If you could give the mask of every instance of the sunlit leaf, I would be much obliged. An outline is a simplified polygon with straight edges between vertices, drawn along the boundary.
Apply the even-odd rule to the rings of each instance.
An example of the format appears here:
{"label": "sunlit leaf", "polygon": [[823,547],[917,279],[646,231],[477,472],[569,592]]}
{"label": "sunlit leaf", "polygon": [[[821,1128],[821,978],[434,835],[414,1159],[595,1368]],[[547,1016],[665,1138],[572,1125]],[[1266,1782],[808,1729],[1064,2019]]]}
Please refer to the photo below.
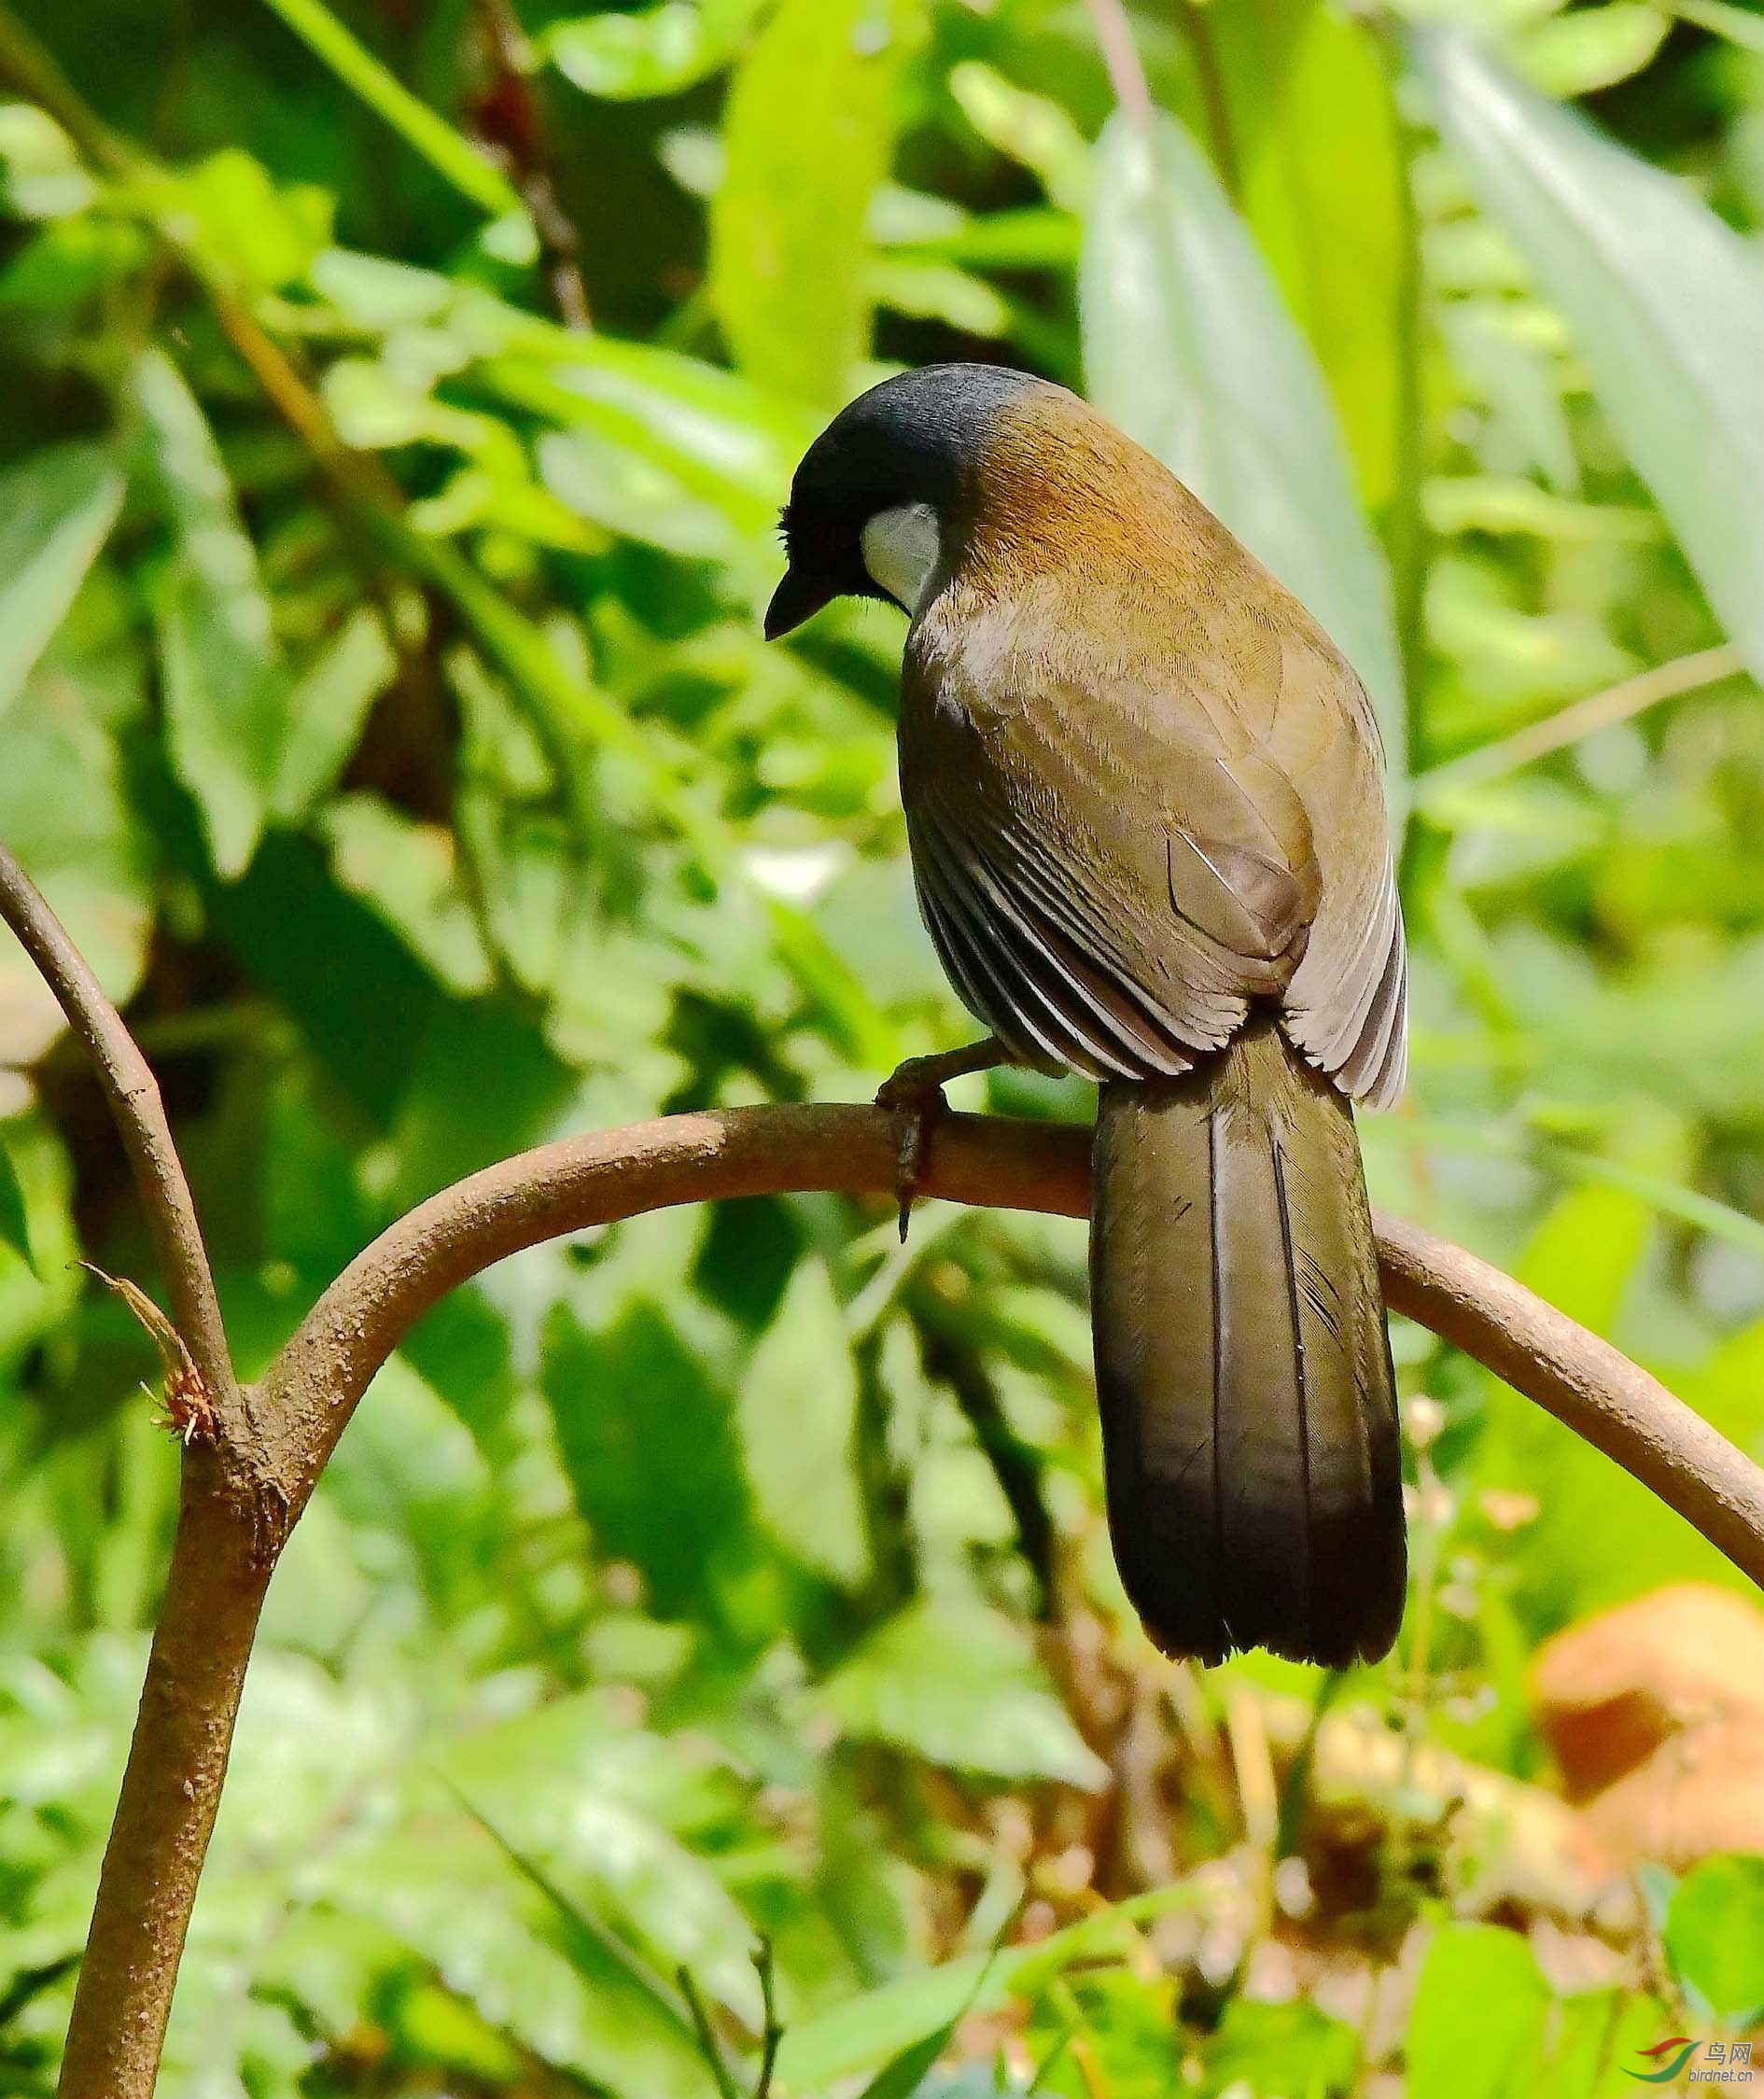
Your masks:
{"label": "sunlit leaf", "polygon": [[1239,205],[1326,380],[1365,500],[1375,509],[1390,501],[1396,483],[1401,374],[1405,168],[1389,66],[1371,25],[1326,0],[1261,0],[1253,7],[1220,7],[1196,21],[1218,77],[1211,87],[1197,73],[1179,111],[1223,180],[1235,184]]}
{"label": "sunlit leaf", "polygon": [[1219,2030],[1205,2052],[1206,2077],[1201,2089],[1207,2099],[1222,2099],[1228,2092],[1291,2094],[1294,2099],[1336,2099],[1353,2091],[1361,2065],[1360,2042],[1351,2027],[1325,2015],[1303,1998],[1286,2003],[1263,2003],[1238,1996],[1227,2007]]}
{"label": "sunlit leaf", "polygon": [[820,1690],[819,1700],[851,1736],[893,1743],[934,1761],[1009,1779],[1047,1778],[1092,1790],[1105,1783],[1106,1770],[1087,1748],[1043,1673],[1023,1633],[1002,1616],[974,1607],[927,1600],[909,1606],[868,1638]]}
{"label": "sunlit leaf", "polygon": [[1712,2015],[1732,2028],[1750,2029],[1764,2013],[1764,1856],[1738,1854],[1706,1859],[1687,1875],[1673,1895],[1663,1937],[1675,1974],[1696,1992]]}
{"label": "sunlit leaf", "polygon": [[711,297],[740,369],[790,395],[823,407],[837,404],[867,346],[870,299],[865,231],[872,197],[888,170],[893,130],[893,84],[908,32],[917,16],[914,0],[783,0],[735,77],[724,130],[727,167],[711,209]]}
{"label": "sunlit leaf", "polygon": [[365,900],[395,929],[449,988],[463,995],[485,990],[492,980],[491,967],[466,899],[452,837],[438,826],[420,824],[376,796],[356,793],[333,805],[323,816],[320,827],[331,848],[334,873],[343,887]]}
{"label": "sunlit leaf", "polygon": [[[75,657],[44,668],[0,721],[0,837],[38,886],[113,1000],[127,1000],[139,981],[153,917],[150,835],[129,803],[118,745],[102,722],[101,705],[91,666]],[[8,1056],[31,1062],[63,1026],[59,1007],[21,951],[9,936],[0,943],[0,1008]]]}
{"label": "sunlit leaf", "polygon": [[768,0],[663,0],[631,14],[599,13],[553,22],[544,33],[541,48],[560,73],[584,93],[609,99],[633,99],[679,93],[724,66],[738,51]]}
{"label": "sunlit leaf", "polygon": [[1074,1962],[1131,1958],[1142,1946],[1136,1923],[1199,1906],[1201,1896],[1193,1884],[1184,1881],[1115,1904],[1037,1943],[971,1954],[889,1982],[791,2027],[779,2054],[779,2075],[792,2091],[818,2092],[840,2078],[886,2065],[940,2032],[970,2010],[987,2012],[1015,1995],[1039,1992]]}
{"label": "sunlit leaf", "polygon": [[8,707],[67,612],[117,518],[125,486],[114,452],[98,444],[74,443],[43,450],[0,476],[0,715]]}
{"label": "sunlit leaf", "polygon": [[1671,28],[1670,11],[1645,4],[1645,0],[1609,0],[1609,4],[1574,9],[1535,26],[1516,43],[1516,61],[1534,87],[1564,99],[1592,93],[1629,78],[1649,63]]}
{"label": "sunlit leaf", "polygon": [[398,666],[379,617],[364,609],[353,615],[293,686],[287,702],[287,723],[272,792],[272,805],[277,818],[298,821],[331,790],[356,747],[372,702],[390,681]]}
{"label": "sunlit leaf", "polygon": [[1087,379],[1096,405],[1176,471],[1306,605],[1354,665],[1379,707],[1393,771],[1402,771],[1401,687],[1388,573],[1356,498],[1333,408],[1311,355],[1283,307],[1256,249],[1194,143],[1173,119],[1159,118],[1149,138],[1118,114],[1104,133],[1080,284]]}
{"label": "sunlit leaf", "polygon": [[1484,203],[1536,273],[1540,287],[1567,319],[1601,404],[1633,462],[1655,494],[1720,620],[1757,674],[1764,666],[1764,262],[1680,180],[1626,153],[1581,119],[1519,82],[1463,34],[1437,29],[1418,38],[1417,49],[1447,137]]}
{"label": "sunlit leaf", "polygon": [[1542,2091],[1551,1993],[1527,1940],[1513,1931],[1480,1924],[1449,1924],[1439,1928],[1427,1951],[1416,1990],[1406,2045],[1407,2088],[1411,2099],[1508,2099],[1514,2092]]}
{"label": "sunlit leaf", "polygon": [[993,67],[974,59],[951,67],[947,88],[972,126],[989,144],[1031,170],[1040,179],[1051,202],[1075,213],[1085,211],[1091,202],[1093,173],[1088,147],[1068,110],[1057,100],[1022,89]]}
{"label": "sunlit leaf", "polygon": [[275,785],[285,716],[285,677],[253,544],[243,526],[223,461],[199,404],[171,360],[156,349],[144,355],[136,370],[135,387],[172,529],[175,553],[159,590],[157,610],[172,762],[202,810],[217,866],[226,875],[239,875],[255,850]]}
{"label": "sunlit leaf", "polygon": [[758,1512],[772,1532],[810,1566],[850,1585],[861,1579],[869,1563],[865,1519],[854,1473],[858,1391],[844,1318],[824,1264],[811,1257],[799,1264],[777,1312],[758,1344],[740,1387],[739,1412],[744,1461]]}
{"label": "sunlit leaf", "polygon": [[158,217],[198,246],[206,263],[235,284],[254,290],[281,287],[303,278],[330,240],[333,201],[328,193],[310,185],[278,186],[259,161],[243,150],[226,147],[178,175],[156,180],[149,190]]}
{"label": "sunlit leaf", "polygon": [[288,26],[355,96],[396,132],[454,188],[485,210],[496,213],[525,214],[520,196],[498,169],[398,79],[321,0],[266,0]]}

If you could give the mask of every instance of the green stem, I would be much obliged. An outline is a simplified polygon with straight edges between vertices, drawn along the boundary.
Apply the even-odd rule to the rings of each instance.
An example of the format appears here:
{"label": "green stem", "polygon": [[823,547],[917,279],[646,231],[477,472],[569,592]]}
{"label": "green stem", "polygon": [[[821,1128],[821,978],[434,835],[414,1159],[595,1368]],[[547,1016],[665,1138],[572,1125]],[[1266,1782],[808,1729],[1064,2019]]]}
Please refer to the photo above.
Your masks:
{"label": "green stem", "polygon": [[[1414,165],[1424,138],[1397,105],[1395,113],[1402,168],[1399,189],[1399,253],[1395,322],[1397,331],[1396,482],[1388,525],[1397,636],[1404,678],[1407,777],[1426,770],[1432,761],[1426,690],[1425,601],[1432,546],[1423,506],[1427,441],[1425,390],[1426,285],[1421,220],[1414,185]],[[1400,877],[1406,899],[1413,896],[1424,873],[1436,869],[1436,857],[1425,853],[1425,827],[1411,815],[1405,834]],[[1385,27],[1382,37],[1393,77],[1401,69],[1404,49],[1397,33]]]}
{"label": "green stem", "polygon": [[1180,0],[1180,14],[1195,63],[1196,73],[1214,159],[1222,183],[1234,203],[1242,206],[1242,182],[1224,76],[1205,8],[1197,0]]}
{"label": "green stem", "polygon": [[110,175],[128,176],[139,172],[143,161],[134,148],[110,131],[67,79],[54,58],[10,8],[0,6],[0,79],[49,115],[90,160]]}
{"label": "green stem", "polygon": [[707,2006],[689,1968],[682,1965],[678,1971],[678,1982],[688,2007],[698,2048],[711,2073],[721,2099],[744,2099],[716,2037]]}
{"label": "green stem", "polygon": [[379,116],[451,186],[486,212],[497,217],[525,212],[525,203],[507,178],[436,112],[411,92],[319,0],[263,0],[357,98]]}

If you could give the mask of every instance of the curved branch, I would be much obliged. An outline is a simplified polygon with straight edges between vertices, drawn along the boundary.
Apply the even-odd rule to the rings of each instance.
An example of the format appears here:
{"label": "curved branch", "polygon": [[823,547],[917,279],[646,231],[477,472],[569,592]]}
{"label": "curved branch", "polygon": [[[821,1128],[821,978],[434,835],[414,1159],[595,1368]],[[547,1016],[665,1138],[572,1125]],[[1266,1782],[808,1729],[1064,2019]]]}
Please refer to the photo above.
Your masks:
{"label": "curved branch", "polygon": [[[770,1107],[682,1115],[540,1148],[473,1175],[420,1205],[370,1245],[320,1297],[259,1387],[257,1411],[287,1506],[267,1545],[249,1540],[231,1510],[204,1501],[203,1483],[220,1453],[192,1451],[175,1558],[123,1793],[106,1857],[60,2089],[63,2099],[149,2099],[194,1892],[218,1798],[249,1644],[269,1566],[371,1379],[419,1319],[449,1292],[500,1259],[537,1243],[673,1204],[805,1191],[892,1195],[896,1140],[889,1116],[872,1107]],[[1388,1302],[1476,1356],[1615,1458],[1764,1585],[1764,1473],[1647,1374],[1489,1265],[1405,1223],[1377,1218]],[[1088,1131],[1074,1127],[954,1115],[938,1123],[921,1183],[924,1193],[962,1202],[1083,1216],[1089,1201]]]}
{"label": "curved branch", "polygon": [[[473,1175],[420,1205],[366,1249],[322,1296],[273,1366],[263,1391],[296,1466],[288,1480],[296,1510],[302,1505],[362,1391],[417,1320],[446,1293],[497,1260],[542,1240],[680,1202],[808,1191],[888,1195],[894,1185],[895,1144],[890,1118],[873,1107],[759,1107],[679,1116],[542,1147]],[[1764,1472],[1648,1373],[1493,1266],[1408,1223],[1376,1217],[1387,1302],[1477,1359],[1619,1462],[1764,1587]],[[951,1115],[938,1121],[922,1193],[960,1202],[1083,1216],[1089,1207],[1088,1132],[1075,1127]]]}
{"label": "curved branch", "polygon": [[41,894],[10,853],[0,847],[0,911],[57,1000],[100,1079],[141,1196],[175,1324],[210,1394],[224,1432],[238,1434],[245,1426],[213,1276],[187,1177],[173,1139],[157,1080],[122,1019]]}

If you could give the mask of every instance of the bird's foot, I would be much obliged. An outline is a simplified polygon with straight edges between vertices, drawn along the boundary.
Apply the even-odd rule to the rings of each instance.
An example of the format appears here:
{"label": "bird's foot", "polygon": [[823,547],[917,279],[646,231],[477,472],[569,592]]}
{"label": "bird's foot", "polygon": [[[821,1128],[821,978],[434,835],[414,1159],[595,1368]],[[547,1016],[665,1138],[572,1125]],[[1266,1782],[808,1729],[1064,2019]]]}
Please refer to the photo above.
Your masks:
{"label": "bird's foot", "polygon": [[905,1059],[876,1092],[875,1103],[894,1120],[896,1143],[896,1188],[901,1242],[907,1239],[911,1208],[928,1160],[932,1129],[946,1106],[942,1088],[953,1079],[1008,1061],[1008,1053],[995,1041],[989,1040],[959,1050]]}

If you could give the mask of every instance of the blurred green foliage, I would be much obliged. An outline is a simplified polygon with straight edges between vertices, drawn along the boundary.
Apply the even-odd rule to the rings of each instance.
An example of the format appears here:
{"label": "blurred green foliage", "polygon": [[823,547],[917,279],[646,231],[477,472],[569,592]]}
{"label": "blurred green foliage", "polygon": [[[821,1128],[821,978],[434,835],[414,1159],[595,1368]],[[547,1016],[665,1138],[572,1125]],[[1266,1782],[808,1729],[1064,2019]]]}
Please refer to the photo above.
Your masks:
{"label": "blurred green foliage", "polygon": [[[1141,0],[1130,19],[1159,119],[1121,111],[1080,0],[685,0],[583,12],[581,0],[98,0],[0,10],[0,819],[163,1073],[247,1375],[372,1232],[455,1176],[550,1136],[711,1103],[865,1097],[899,1058],[964,1038],[915,917],[892,772],[893,616],[848,607],[783,651],[759,641],[773,514],[819,417],[888,365],[958,355],[1019,362],[1079,385],[1191,479],[1351,649],[1385,715],[1414,948],[1415,1085],[1406,1112],[1365,1128],[1374,1195],[1497,1260],[1660,1372],[1732,1437],[1764,1441],[1764,17],[1736,5],[1441,0],[1417,21],[1312,0]],[[1522,1677],[1537,1640],[1589,1609],[1726,1563],[1610,1463],[1421,1332],[1395,1337],[1417,1422],[1415,1593],[1398,1656],[1337,1688],[1253,1657],[1197,1683],[1149,1658],[1115,1587],[1100,1520],[1080,1230],[1047,1220],[921,1211],[904,1251],[881,1213],[813,1197],[658,1215],[523,1257],[435,1312],[364,1403],[277,1577],[173,2025],[170,2093],[567,2092],[688,2099],[717,2089],[677,1973],[713,2008],[727,2090],[752,2086],[763,2016],[752,1945],[775,1947],[788,2092],[1329,2094],[1406,2064],[1416,2097],[1608,2091],[1618,2062],[1687,2018],[1732,2031],[1764,2005],[1757,1861],[1714,1858],[1621,1930],[1536,1893],[1488,1906],[1519,1837],[1470,1856],[1421,1760],[1445,1751],[1508,1787],[1543,1774]],[[151,1259],[94,1085],[9,943],[0,986],[0,2090],[48,2091],[166,1552],[177,1454],[141,1397],[144,1343],[75,1256],[151,1280]],[[1305,1717],[1333,1702],[1402,1742],[1405,1782],[1358,1801],[1351,1874],[1309,1777]],[[1001,1072],[965,1098],[1032,1115],[1085,1113],[1084,1091]],[[1616,1969],[1544,1961],[1568,1921]]]}

